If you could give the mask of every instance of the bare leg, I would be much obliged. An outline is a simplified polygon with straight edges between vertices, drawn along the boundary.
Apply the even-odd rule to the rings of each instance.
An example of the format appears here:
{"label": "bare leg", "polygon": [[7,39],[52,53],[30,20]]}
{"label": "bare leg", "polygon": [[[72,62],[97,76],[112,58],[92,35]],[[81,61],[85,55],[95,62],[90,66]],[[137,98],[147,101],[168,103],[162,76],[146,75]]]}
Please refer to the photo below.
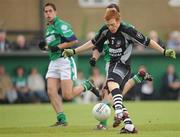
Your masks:
{"label": "bare leg", "polygon": [[130,92],[130,89],[138,83],[141,83],[143,80],[152,81],[153,78],[151,78],[153,77],[146,72],[144,71],[140,71],[135,75],[134,76],[134,77],[128,80],[125,85],[123,89],[122,95],[124,96],[129,90]]}
{"label": "bare leg", "polygon": [[61,87],[63,96],[65,99],[70,100],[74,97],[77,96],[84,91],[84,87],[81,85],[77,86],[73,88],[73,81],[71,80],[61,80]]}
{"label": "bare leg", "polygon": [[122,95],[124,96],[128,91],[130,91],[131,88],[136,84],[134,80],[132,79],[134,78],[132,78],[128,80],[125,85],[123,89]]}
{"label": "bare leg", "polygon": [[48,86],[48,95],[50,100],[53,107],[57,114],[58,113],[63,112],[62,101],[61,97],[59,96],[58,91],[59,79],[53,78],[48,78],[47,82]]}

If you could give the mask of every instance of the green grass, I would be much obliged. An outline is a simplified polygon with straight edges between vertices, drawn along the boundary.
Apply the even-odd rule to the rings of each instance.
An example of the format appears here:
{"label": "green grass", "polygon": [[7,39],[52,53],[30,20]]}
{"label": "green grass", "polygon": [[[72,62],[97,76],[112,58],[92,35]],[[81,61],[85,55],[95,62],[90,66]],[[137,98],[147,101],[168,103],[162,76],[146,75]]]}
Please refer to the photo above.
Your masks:
{"label": "green grass", "polygon": [[91,113],[92,105],[68,104],[63,105],[66,113],[67,113],[69,125],[68,127],[54,128],[49,128],[48,126],[54,123],[56,119],[55,114],[51,106],[48,104],[14,105],[0,105],[0,137],[119,137],[129,136],[142,137],[180,137],[180,102],[125,102],[131,116],[131,117],[139,131],[139,133],[135,135],[125,135],[119,134],[119,129],[124,125],[122,124],[120,128],[113,129],[111,125],[112,125],[113,115],[109,121],[109,129],[105,131],[99,131],[93,130],[97,122],[93,117]]}

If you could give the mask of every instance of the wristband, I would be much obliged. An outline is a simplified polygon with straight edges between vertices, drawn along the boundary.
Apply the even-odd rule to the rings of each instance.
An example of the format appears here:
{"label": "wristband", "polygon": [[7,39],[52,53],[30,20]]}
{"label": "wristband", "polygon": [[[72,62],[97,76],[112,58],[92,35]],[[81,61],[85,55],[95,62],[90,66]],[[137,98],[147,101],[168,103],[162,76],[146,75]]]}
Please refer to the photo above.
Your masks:
{"label": "wristband", "polygon": [[73,54],[76,54],[75,49],[73,49]]}
{"label": "wristband", "polygon": [[165,57],[166,50],[165,48],[163,54]]}

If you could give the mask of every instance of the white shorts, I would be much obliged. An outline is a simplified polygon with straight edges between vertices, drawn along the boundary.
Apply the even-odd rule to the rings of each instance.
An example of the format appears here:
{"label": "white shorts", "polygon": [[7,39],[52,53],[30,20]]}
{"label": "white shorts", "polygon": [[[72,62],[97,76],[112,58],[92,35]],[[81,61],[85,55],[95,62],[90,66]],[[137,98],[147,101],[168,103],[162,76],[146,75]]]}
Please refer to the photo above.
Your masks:
{"label": "white shorts", "polygon": [[73,58],[72,57],[68,58],[62,58],[64,57],[60,58],[50,62],[46,76],[46,80],[48,78],[59,78],[61,80],[69,80],[69,79],[73,80],[77,79],[77,71],[75,62]]}

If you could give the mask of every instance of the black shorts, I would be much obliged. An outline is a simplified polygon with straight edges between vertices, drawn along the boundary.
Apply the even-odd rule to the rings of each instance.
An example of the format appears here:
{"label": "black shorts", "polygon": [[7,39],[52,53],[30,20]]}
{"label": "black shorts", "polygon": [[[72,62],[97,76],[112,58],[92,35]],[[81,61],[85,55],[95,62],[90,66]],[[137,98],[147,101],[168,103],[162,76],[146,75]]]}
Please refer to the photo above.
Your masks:
{"label": "black shorts", "polygon": [[130,67],[130,66],[125,65],[119,62],[115,62],[117,63],[110,63],[109,69],[108,72],[108,76],[107,81],[113,81],[119,84],[121,90],[123,90],[125,83],[129,80],[131,72]]}

